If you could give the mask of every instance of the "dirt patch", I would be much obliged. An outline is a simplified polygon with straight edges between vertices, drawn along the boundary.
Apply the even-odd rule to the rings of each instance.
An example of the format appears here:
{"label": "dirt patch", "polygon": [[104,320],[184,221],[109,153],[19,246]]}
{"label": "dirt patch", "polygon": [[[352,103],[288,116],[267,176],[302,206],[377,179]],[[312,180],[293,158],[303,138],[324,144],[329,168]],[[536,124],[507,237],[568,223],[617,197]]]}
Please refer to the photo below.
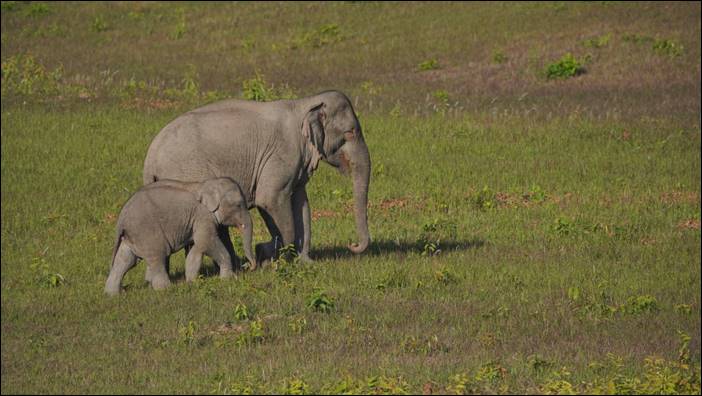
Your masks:
{"label": "dirt patch", "polygon": [[338,213],[334,211],[330,210],[313,210],[311,216],[313,220],[317,220],[321,218],[328,218],[337,217]]}
{"label": "dirt patch", "polygon": [[682,221],[676,226],[680,229],[684,229],[699,230],[700,228],[700,220],[696,219],[688,219],[683,221]]}
{"label": "dirt patch", "polygon": [[666,192],[662,193],[660,198],[661,202],[668,204],[700,204],[700,197],[698,193],[693,191],[673,191],[671,192]]}
{"label": "dirt patch", "polygon": [[388,210],[394,208],[403,208],[407,206],[408,206],[409,200],[410,199],[404,198],[398,198],[394,199],[385,199],[381,201],[378,205],[379,208],[383,210]]}

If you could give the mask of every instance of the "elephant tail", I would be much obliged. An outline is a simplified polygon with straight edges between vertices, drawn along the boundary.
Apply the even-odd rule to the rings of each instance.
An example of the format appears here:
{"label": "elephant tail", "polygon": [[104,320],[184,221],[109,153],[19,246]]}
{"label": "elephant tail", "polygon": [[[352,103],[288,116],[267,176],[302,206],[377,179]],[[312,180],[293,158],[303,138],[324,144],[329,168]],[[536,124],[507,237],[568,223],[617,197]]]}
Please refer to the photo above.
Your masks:
{"label": "elephant tail", "polygon": [[109,270],[111,271],[114,264],[115,259],[117,252],[118,251],[122,241],[126,234],[125,233],[125,229],[120,226],[117,231],[116,238],[113,249],[111,261]]}

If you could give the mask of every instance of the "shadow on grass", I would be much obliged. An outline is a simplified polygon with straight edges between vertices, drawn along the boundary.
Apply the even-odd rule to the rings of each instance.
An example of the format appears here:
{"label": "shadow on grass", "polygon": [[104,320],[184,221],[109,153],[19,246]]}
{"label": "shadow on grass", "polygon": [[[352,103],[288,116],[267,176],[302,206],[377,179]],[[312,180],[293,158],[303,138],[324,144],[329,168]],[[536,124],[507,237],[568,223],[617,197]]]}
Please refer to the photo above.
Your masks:
{"label": "shadow on grass", "polygon": [[[411,241],[379,240],[371,242],[367,250],[359,256],[377,256],[391,254],[407,254],[413,252],[420,253],[424,251],[426,242],[421,240]],[[310,255],[315,260],[355,257],[356,255],[349,250],[347,246],[327,246],[329,247],[313,248]],[[449,240],[440,242],[438,247],[444,253],[455,251],[464,251],[479,248],[487,243],[483,240],[476,238],[467,240]]]}
{"label": "shadow on grass", "polygon": [[[372,242],[366,251],[358,256],[360,257],[367,256],[371,257],[392,254],[408,254],[413,252],[420,253],[424,251],[426,242],[421,240],[411,241],[380,240]],[[313,260],[343,259],[357,256],[348,249],[348,247],[343,246],[328,246],[315,249],[312,249],[311,256]],[[475,238],[467,240],[453,240],[441,241],[438,246],[442,253],[447,253],[457,251],[466,251],[470,249],[476,249],[483,246],[487,243],[481,239]],[[211,260],[204,260],[199,274],[206,278],[218,276],[219,270]],[[185,270],[178,270],[169,274],[171,281],[175,282],[184,281],[185,277]],[[235,272],[240,270],[235,269]]]}

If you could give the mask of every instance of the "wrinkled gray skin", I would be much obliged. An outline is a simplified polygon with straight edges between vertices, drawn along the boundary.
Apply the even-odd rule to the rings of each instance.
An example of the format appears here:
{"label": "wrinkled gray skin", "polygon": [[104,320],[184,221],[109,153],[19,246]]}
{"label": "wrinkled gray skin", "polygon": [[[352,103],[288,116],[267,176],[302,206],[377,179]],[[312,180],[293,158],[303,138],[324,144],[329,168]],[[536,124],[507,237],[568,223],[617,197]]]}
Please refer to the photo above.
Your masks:
{"label": "wrinkled gray skin", "polygon": [[[367,201],[371,167],[369,153],[361,131],[361,127],[350,102],[344,94],[336,91],[327,91],[315,96],[300,99],[263,102],[227,100],[208,105],[180,116],[163,128],[150,145],[145,161],[143,180],[145,184],[164,179],[198,181],[221,176],[231,177],[241,186],[251,207],[256,206],[263,218],[272,237],[272,241],[256,246],[257,258],[262,261],[276,256],[278,248],[294,242],[303,260],[310,261],[311,223],[310,209],[305,186],[321,159],[346,174],[350,171],[353,182],[355,220],[359,241],[348,247],[355,253],[362,253],[370,243],[367,218]],[[229,236],[220,232],[221,237],[227,242]]]}
{"label": "wrinkled gray skin", "polygon": [[121,282],[126,272],[136,264],[138,258],[143,258],[147,263],[146,279],[151,282],[153,289],[162,289],[169,286],[168,261],[171,254],[185,247],[189,247],[186,260],[186,281],[192,281],[197,277],[204,253],[218,261],[221,277],[233,276],[232,258],[218,235],[218,227],[234,226],[241,229],[243,246],[252,270],[257,266],[251,250],[252,236],[252,222],[244,195],[238,185],[228,178],[218,178],[199,183],[186,183],[169,180],[163,180],[141,188],[125,204],[117,221],[117,235],[113,252],[111,268],[105,287],[105,292],[110,295],[119,294]]}

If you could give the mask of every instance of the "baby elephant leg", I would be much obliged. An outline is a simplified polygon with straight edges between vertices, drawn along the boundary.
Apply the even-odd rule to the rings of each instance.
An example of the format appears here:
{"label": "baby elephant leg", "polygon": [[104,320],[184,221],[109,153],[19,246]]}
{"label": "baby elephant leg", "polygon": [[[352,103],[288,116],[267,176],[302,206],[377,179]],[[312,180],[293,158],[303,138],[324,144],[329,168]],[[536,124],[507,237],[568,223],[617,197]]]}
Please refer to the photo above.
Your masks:
{"label": "baby elephant leg", "polygon": [[186,282],[191,282],[197,279],[202,262],[202,257],[203,253],[202,248],[197,244],[193,244],[188,250],[186,258]]}
{"label": "baby elephant leg", "polygon": [[152,287],[156,290],[161,290],[167,288],[171,284],[170,280],[166,271],[168,260],[168,256],[164,256],[158,257],[145,258],[148,266],[147,272],[150,273],[150,279]]}
{"label": "baby elephant leg", "polygon": [[[151,267],[147,265],[147,267],[145,273],[145,281],[149,283],[151,283],[153,276],[153,275],[150,269]],[[166,261],[165,270],[168,275],[170,272],[170,256],[166,258]],[[187,256],[187,252],[186,250],[186,254]]]}
{"label": "baby elephant leg", "polygon": [[118,249],[113,262],[105,287],[105,292],[109,295],[115,295],[119,294],[122,280],[126,272],[135,266],[137,261],[137,257],[126,244],[122,243]]}
{"label": "baby elephant leg", "polygon": [[205,253],[213,259],[219,263],[220,273],[220,277],[225,278],[230,277],[234,275],[233,268],[232,260],[230,254],[228,250],[223,243],[218,238],[212,241],[209,247]]}

